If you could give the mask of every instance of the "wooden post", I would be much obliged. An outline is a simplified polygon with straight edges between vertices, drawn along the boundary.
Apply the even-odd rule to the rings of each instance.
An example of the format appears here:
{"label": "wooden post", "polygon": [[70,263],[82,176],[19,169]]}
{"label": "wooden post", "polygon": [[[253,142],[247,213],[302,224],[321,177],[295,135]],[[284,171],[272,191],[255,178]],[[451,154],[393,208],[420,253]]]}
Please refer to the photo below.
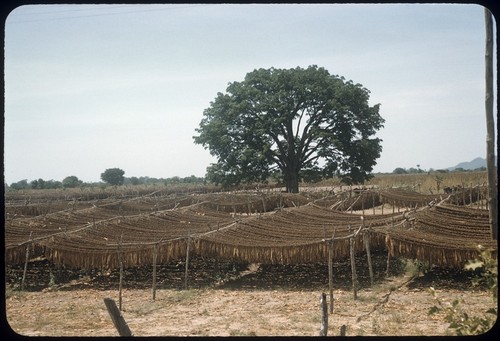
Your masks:
{"label": "wooden post", "polygon": [[363,192],[361,192],[360,195],[361,199],[362,211],[362,216],[364,216],[365,215],[364,202],[365,193]]}
{"label": "wooden post", "polygon": [[477,208],[480,209],[481,209],[481,201],[482,199],[481,194],[482,190],[480,186],[480,185],[479,181],[477,186],[478,190],[478,194],[477,203]]}
{"label": "wooden post", "polygon": [[120,273],[119,274],[119,309],[121,312],[122,308],[122,293],[123,273],[123,263],[121,246],[123,238],[123,234],[122,232],[118,245],[118,256]]}
{"label": "wooden post", "polygon": [[369,231],[365,231],[367,232],[363,233],[363,238],[367,255],[368,267],[369,268],[370,282],[371,286],[373,286],[374,282],[373,268],[372,265],[370,247],[370,238]]}
{"label": "wooden post", "polygon": [[329,284],[330,304],[330,314],[333,314],[334,301],[333,292],[333,243],[336,230],[336,228],[335,227],[331,239],[329,243],[328,265],[329,279]]}
{"label": "wooden post", "polygon": [[482,209],[482,203],[483,197],[482,190],[483,190],[482,186],[478,183],[478,209]]}
{"label": "wooden post", "polygon": [[187,242],[186,253],[185,273],[185,280],[184,287],[187,291],[188,285],[188,276],[189,260],[190,242],[190,234],[188,230]]}
{"label": "wooden post", "polygon": [[24,267],[22,280],[21,285],[21,291],[25,290],[24,289],[25,280],[27,272],[27,268],[29,259],[29,249],[31,245],[32,236],[32,232],[31,230],[29,240],[26,247],[26,254],[25,263]]}
{"label": "wooden post", "polygon": [[329,283],[330,304],[330,314],[333,314],[334,301],[333,292],[333,240],[335,232],[335,229],[331,240],[328,245],[328,263]]}
{"label": "wooden post", "polygon": [[354,237],[350,237],[352,238],[349,238],[350,250],[351,267],[352,273],[352,283],[354,299],[357,299],[357,278],[355,260],[355,253],[354,246],[355,244]]}
{"label": "wooden post", "polygon": [[133,335],[122,315],[118,309],[114,301],[110,298],[104,298],[104,302],[115,327],[117,330],[120,336],[123,336],[128,337],[133,336]]}
{"label": "wooden post", "polygon": [[487,170],[488,192],[488,202],[489,220],[491,233],[491,237],[494,241],[498,239],[498,203],[496,178],[497,172],[495,164],[495,133],[494,110],[494,86],[493,82],[494,78],[493,64],[494,44],[493,40],[494,36],[492,14],[487,7],[484,8],[486,37],[485,52],[485,101],[486,123],[487,130],[486,139]]}
{"label": "wooden post", "polygon": [[373,190],[373,187],[371,192],[372,196],[372,201],[373,213],[375,216],[376,211],[375,210],[375,198]]}
{"label": "wooden post", "polygon": [[152,293],[153,301],[155,300],[156,296],[156,278],[157,258],[158,246],[156,243],[153,248],[153,270],[152,289]]}
{"label": "wooden post", "polygon": [[320,336],[327,336],[328,330],[328,315],[326,297],[326,295],[323,291],[320,298],[320,302],[322,310],[322,316],[320,332]]}
{"label": "wooden post", "polygon": [[391,253],[390,255],[390,250],[388,249],[387,255],[386,272],[386,278],[389,277],[390,267],[390,259]]}

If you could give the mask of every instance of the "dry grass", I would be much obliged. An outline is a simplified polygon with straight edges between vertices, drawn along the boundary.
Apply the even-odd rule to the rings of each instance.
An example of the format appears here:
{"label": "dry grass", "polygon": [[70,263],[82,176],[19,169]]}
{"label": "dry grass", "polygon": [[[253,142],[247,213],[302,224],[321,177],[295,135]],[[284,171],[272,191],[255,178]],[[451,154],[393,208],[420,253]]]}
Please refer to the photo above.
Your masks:
{"label": "dry grass", "polygon": [[[128,289],[123,292],[122,313],[134,335],[141,336],[319,336],[321,313],[319,301],[321,290],[315,289],[288,290],[284,288],[265,289],[257,287],[227,289],[212,287],[185,290],[163,289],[157,291],[156,300],[152,301],[152,291],[147,289]],[[426,290],[426,286],[410,286],[412,276],[408,273],[403,276],[393,277],[377,282],[373,287],[360,289],[356,300],[349,288],[334,288],[334,314],[329,317],[329,335],[338,335],[341,325],[347,326],[347,336],[397,336],[450,335],[447,324],[441,315],[429,316],[428,311],[434,303],[433,296]],[[103,302],[105,296],[117,300],[117,290],[86,289],[66,291],[46,290],[39,292],[23,292],[9,291],[6,301],[7,320],[13,330],[22,335],[31,336],[117,336]],[[472,316],[484,312],[492,300],[487,291],[448,289],[437,289],[440,297],[446,301],[459,297],[464,299],[464,307]]]}
{"label": "dry grass", "polygon": [[418,192],[426,194],[431,192],[436,193],[443,193],[443,188],[460,185],[464,187],[471,187],[485,184],[487,181],[487,174],[484,170],[480,172],[456,172],[440,173],[436,172],[430,173],[404,174],[385,174],[377,175],[366,184],[369,185],[375,185],[381,188],[404,187],[411,188]]}

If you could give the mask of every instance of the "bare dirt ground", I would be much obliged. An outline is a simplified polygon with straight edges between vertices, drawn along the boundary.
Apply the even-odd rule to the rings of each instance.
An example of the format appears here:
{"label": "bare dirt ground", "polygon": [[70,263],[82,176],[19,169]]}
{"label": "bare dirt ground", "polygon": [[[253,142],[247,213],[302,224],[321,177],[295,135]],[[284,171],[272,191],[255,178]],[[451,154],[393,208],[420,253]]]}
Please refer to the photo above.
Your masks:
{"label": "bare dirt ground", "polygon": [[[225,264],[195,260],[190,271],[190,289],[184,290],[183,265],[159,268],[156,300],[152,300],[151,269],[138,269],[126,271],[122,296],[122,314],[134,336],[319,336],[321,321],[320,297],[322,292],[328,293],[328,270],[324,264],[289,265]],[[385,277],[385,256],[381,254],[374,256],[375,283],[371,287],[363,257],[357,258],[359,282],[357,300],[353,296],[349,261],[334,265],[334,312],[329,317],[329,335],[339,335],[340,326],[346,325],[346,336],[430,336],[453,335],[442,313],[429,317],[428,311],[435,303],[429,287],[434,287],[440,299],[448,304],[457,299],[463,300],[459,306],[470,315],[483,317],[486,310],[494,304],[489,292],[484,288],[472,286],[470,274],[459,271],[433,269],[424,275],[409,270],[395,260],[389,277]],[[30,281],[40,285],[28,287],[25,291],[14,290],[20,269],[7,269],[6,321],[15,333],[25,336],[114,336],[118,335],[104,304],[104,298],[113,298],[118,305],[118,284],[116,272],[100,273],[65,273],[65,278],[60,270],[47,271],[47,265],[33,266]],[[56,284],[47,285],[49,274]]]}

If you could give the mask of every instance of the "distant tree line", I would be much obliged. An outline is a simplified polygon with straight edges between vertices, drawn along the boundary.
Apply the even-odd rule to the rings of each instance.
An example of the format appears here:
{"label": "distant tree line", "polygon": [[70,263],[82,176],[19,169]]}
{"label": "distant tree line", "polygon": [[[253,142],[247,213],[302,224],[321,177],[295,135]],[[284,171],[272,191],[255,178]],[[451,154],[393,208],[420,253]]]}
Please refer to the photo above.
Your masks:
{"label": "distant tree line", "polygon": [[429,173],[440,173],[461,172],[475,172],[486,171],[486,167],[481,167],[473,169],[466,169],[459,167],[452,170],[444,169],[439,169],[435,170],[431,168],[430,169],[426,171],[421,169],[417,166],[419,168],[414,168],[412,167],[408,169],[400,167],[394,169],[392,173],[395,174],[408,174]]}
{"label": "distant tree line", "polygon": [[141,177],[124,177],[125,172],[118,168],[112,168],[105,171],[101,174],[101,180],[104,182],[84,182],[77,177],[72,175],[65,178],[61,181],[52,180],[36,179],[29,182],[25,179],[12,183],[9,185],[5,183],[3,187],[7,190],[40,189],[48,189],[79,188],[111,185],[115,186],[128,185],[146,185],[161,184],[166,185],[189,184],[206,184],[206,180],[205,177],[197,177],[193,175],[183,178],[176,176],[169,178],[157,178],[145,176]]}
{"label": "distant tree line", "polygon": [[[118,168],[110,168],[101,174],[101,180],[104,182],[84,182],[74,175],[66,177],[61,181],[52,180],[36,179],[29,182],[25,179],[9,184],[4,183],[5,190],[42,189],[47,189],[80,188],[112,185],[113,186],[119,186],[124,185],[128,186],[143,185],[175,185],[190,184],[205,185],[212,182],[205,177],[197,177],[193,175],[186,177],[182,177],[176,176],[168,178],[158,178],[145,176],[139,177],[134,176],[130,177],[124,177],[125,172]],[[405,168],[399,167],[393,170],[392,174],[446,173],[455,172],[473,172],[486,171],[485,167],[476,168],[472,170],[468,170],[460,167],[453,170],[443,169],[439,169],[435,170],[431,168],[428,170],[422,170],[417,164],[417,168]],[[269,181],[279,183],[279,177],[272,173],[268,180],[263,182],[266,183]]]}

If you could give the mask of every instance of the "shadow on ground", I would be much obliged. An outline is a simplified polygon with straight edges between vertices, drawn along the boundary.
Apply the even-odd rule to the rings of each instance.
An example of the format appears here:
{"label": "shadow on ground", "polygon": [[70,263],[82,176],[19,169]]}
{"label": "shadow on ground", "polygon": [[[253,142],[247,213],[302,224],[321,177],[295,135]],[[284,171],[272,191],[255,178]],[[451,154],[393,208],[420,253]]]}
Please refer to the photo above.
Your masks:
{"label": "shadow on ground", "polygon": [[[188,278],[188,289],[213,288],[240,290],[328,290],[328,268],[326,263],[300,264],[296,265],[266,264],[255,265],[197,257],[193,257],[189,265]],[[104,290],[118,290],[120,274],[118,269],[110,270],[95,269],[91,270],[70,269],[55,266],[45,259],[29,262],[24,284],[24,291],[38,291],[50,289],[59,290],[93,289]],[[432,268],[423,274],[417,275],[407,284],[411,288],[427,288],[431,286],[444,289],[471,289],[474,273],[458,269]],[[185,264],[183,259],[166,264],[157,265],[156,278],[157,289],[185,289]],[[152,289],[152,267],[124,268],[123,275],[123,289]],[[350,259],[334,262],[333,271],[333,289],[352,290],[352,275]],[[372,264],[375,284],[383,282],[386,278],[387,266],[387,255],[385,251],[372,254]],[[356,271],[360,290],[370,286],[370,277],[366,255],[358,255],[356,259]],[[24,270],[24,266],[6,266],[6,285],[11,288],[20,289]],[[408,273],[407,261],[400,259],[390,259],[389,276],[401,276]]]}

